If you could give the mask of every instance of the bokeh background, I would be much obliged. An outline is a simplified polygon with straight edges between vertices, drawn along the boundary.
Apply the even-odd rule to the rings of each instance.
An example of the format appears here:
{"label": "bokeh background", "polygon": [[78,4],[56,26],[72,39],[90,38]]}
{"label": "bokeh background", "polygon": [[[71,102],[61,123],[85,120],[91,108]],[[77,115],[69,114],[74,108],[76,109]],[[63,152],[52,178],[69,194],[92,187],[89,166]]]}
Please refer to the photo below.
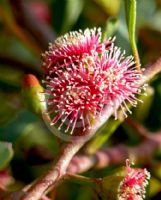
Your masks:
{"label": "bokeh background", "polygon": [[[41,174],[45,170],[49,167],[51,162],[59,149],[56,137],[48,130],[42,120],[30,110],[26,108],[21,93],[21,88],[23,76],[28,73],[34,74],[41,81],[43,79],[41,53],[48,49],[48,42],[53,42],[55,38],[69,31],[96,27],[102,27],[104,37],[116,36],[115,44],[126,50],[127,55],[131,54],[130,46],[128,38],[123,0],[0,0],[0,185],[9,183],[9,190],[15,190],[20,188],[25,184],[29,183]],[[142,66],[145,66],[159,56],[161,52],[161,0],[137,0],[137,44]],[[133,112],[133,118],[143,125],[150,131],[155,132],[161,130],[161,76],[157,75],[152,81],[148,90],[148,96],[145,100],[144,105],[140,105]],[[58,190],[53,192],[53,199],[78,200],[82,199],[86,200],[99,199],[94,194],[91,188],[68,182],[65,182]],[[140,137],[135,132],[125,121],[114,131],[112,137],[103,146],[114,146],[120,143],[124,143],[130,146],[138,145],[140,141]],[[155,168],[155,172],[151,181],[147,199],[156,200],[161,198],[161,152],[159,149],[146,166],[151,170]],[[101,170],[91,170],[84,175],[96,177],[108,174],[115,166],[111,166]]]}

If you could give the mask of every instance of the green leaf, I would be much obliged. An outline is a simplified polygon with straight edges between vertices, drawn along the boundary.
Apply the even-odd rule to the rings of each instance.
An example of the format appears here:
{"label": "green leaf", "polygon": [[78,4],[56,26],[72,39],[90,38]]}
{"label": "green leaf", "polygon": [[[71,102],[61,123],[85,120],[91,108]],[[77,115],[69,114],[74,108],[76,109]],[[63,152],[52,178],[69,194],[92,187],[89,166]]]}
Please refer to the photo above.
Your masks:
{"label": "green leaf", "polygon": [[13,151],[12,144],[7,142],[0,142],[0,169],[4,169],[9,163],[11,160],[13,156]]}
{"label": "green leaf", "polygon": [[111,36],[112,36],[112,34],[116,31],[118,26],[118,22],[117,18],[114,17],[110,17],[107,21],[104,28],[103,34],[103,38],[105,39]]}
{"label": "green leaf", "polygon": [[92,189],[92,188],[85,186],[83,186],[83,188],[82,186],[78,192],[76,199],[77,200],[83,200],[81,199],[85,200],[88,200],[92,198],[93,197],[91,197],[93,192]]}
{"label": "green leaf", "polygon": [[90,154],[94,154],[109,138],[111,136],[121,123],[121,121],[119,120],[109,119],[107,123],[102,127],[98,130],[97,134],[88,144],[85,151]]}
{"label": "green leaf", "polygon": [[61,35],[61,34],[69,31],[76,22],[82,11],[84,4],[84,0],[62,0],[56,1],[56,0],[51,2],[52,12],[53,17],[52,15],[53,26],[56,32]]}
{"label": "green leaf", "polygon": [[17,114],[9,123],[5,124],[4,125],[0,127],[0,140],[7,141],[14,143],[23,133],[25,128],[28,124],[36,122],[38,119],[35,115],[30,112],[26,110],[22,110],[19,112],[17,112]]}
{"label": "green leaf", "polygon": [[63,33],[68,32],[70,28],[74,25],[78,18],[81,12],[82,12],[84,1],[80,0],[67,0],[66,3],[65,13],[64,20],[62,28],[62,31]]}
{"label": "green leaf", "polygon": [[[11,94],[0,92],[0,105],[2,105],[4,106],[0,106],[0,126],[4,125],[5,124],[11,120],[16,114],[18,108],[15,105],[15,99],[17,103],[18,101],[18,97],[16,95],[18,94],[9,93]],[[13,99],[13,102],[10,100]],[[0,86],[1,88],[1,83]]]}
{"label": "green leaf", "polygon": [[111,0],[94,0],[94,3],[98,4],[98,6],[102,8],[109,16],[116,16],[118,14],[120,7],[121,1],[119,0],[113,0],[111,3]]}
{"label": "green leaf", "polygon": [[134,118],[138,120],[140,122],[144,122],[144,121],[147,117],[149,115],[150,111],[154,98],[154,89],[150,86],[148,86],[146,90],[146,95],[139,96],[141,97],[139,99],[143,101],[143,103],[139,103],[136,109],[134,109],[133,114]]}
{"label": "green leaf", "polygon": [[126,20],[128,28],[129,38],[131,45],[132,50],[135,60],[137,66],[141,65],[140,64],[138,52],[137,48],[135,35],[136,27],[136,0],[124,0],[125,2],[125,6]]}
{"label": "green leaf", "polygon": [[156,194],[157,196],[157,192],[158,194],[161,190],[161,182],[157,179],[153,177],[152,177],[150,181],[150,186],[149,190],[150,188],[149,195],[150,197],[154,197]]}
{"label": "green leaf", "polygon": [[136,18],[136,0],[125,0],[125,5],[126,19],[128,27],[129,36],[130,40],[134,40],[135,43],[135,34]]}

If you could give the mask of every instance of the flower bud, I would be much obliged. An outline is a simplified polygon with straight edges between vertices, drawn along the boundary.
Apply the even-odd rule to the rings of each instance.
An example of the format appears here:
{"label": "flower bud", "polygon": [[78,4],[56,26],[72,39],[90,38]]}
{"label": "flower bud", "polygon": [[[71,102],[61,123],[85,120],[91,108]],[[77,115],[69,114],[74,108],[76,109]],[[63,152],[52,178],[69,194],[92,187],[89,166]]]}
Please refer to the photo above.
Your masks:
{"label": "flower bud", "polygon": [[122,200],[142,200],[145,198],[146,188],[148,181],[150,177],[150,173],[145,169],[135,168],[131,168],[129,164],[129,163],[128,159],[127,162],[126,167],[123,168],[118,172],[114,174],[103,178],[101,184],[99,184],[98,194],[102,197],[103,200],[117,200],[115,199]]}
{"label": "flower bud", "polygon": [[42,86],[40,84],[38,80],[35,76],[31,74],[27,74],[26,76],[25,74],[22,84],[22,94],[25,106],[27,107],[33,112],[41,115],[42,112],[46,110],[46,105],[44,100],[45,100],[44,94],[44,90]]}

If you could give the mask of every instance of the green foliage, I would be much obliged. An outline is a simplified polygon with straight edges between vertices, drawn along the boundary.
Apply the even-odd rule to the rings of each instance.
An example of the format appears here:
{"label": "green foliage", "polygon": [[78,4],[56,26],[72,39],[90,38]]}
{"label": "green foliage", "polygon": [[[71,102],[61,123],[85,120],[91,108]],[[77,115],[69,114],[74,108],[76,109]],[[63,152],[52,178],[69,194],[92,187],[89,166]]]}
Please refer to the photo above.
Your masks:
{"label": "green foliage", "polygon": [[[143,122],[147,117],[149,115],[150,109],[151,108],[154,97],[154,90],[153,88],[149,86],[146,90],[146,94],[141,96],[140,99],[141,101],[142,99],[143,103],[139,103],[138,107],[137,108],[139,109],[134,109],[133,115],[138,121]],[[143,114],[140,114],[141,113]]]}
{"label": "green foliage", "polygon": [[136,40],[135,31],[136,33],[136,0],[125,0],[125,5],[126,19],[128,28],[129,38],[132,50],[135,60],[136,64],[139,65],[140,63],[137,49]]}
{"label": "green foliage", "polygon": [[23,134],[24,129],[26,128],[29,123],[32,123],[36,121],[38,119],[30,112],[25,110],[21,110],[21,111],[17,113],[17,114],[12,120],[0,127],[0,140],[8,141],[13,142],[14,142],[19,138],[21,134]]}
{"label": "green foliage", "polygon": [[121,120],[117,120],[109,119],[108,122],[99,129],[95,137],[89,141],[89,142],[86,147],[86,152],[89,154],[94,154],[97,150],[103,146],[103,144],[107,142],[107,141],[110,137],[115,131],[121,123]]}
{"label": "green foliage", "polygon": [[84,0],[76,0],[78,1],[72,0],[66,0],[66,3],[65,14],[62,26],[62,28],[61,32],[64,33],[68,32],[71,28],[76,22],[78,18],[81,13],[83,8]]}
{"label": "green foliage", "polygon": [[116,16],[120,7],[121,0],[114,0],[111,4],[111,0],[94,0],[108,15],[112,16]]}
{"label": "green foliage", "polygon": [[129,34],[129,36],[132,43],[135,43],[135,35],[136,19],[136,0],[125,0],[125,6],[126,18]]}
{"label": "green foliage", "polygon": [[117,18],[113,17],[112,17],[108,19],[105,25],[103,32],[103,38],[105,39],[112,36],[114,34],[118,27],[118,22]]}
{"label": "green foliage", "polygon": [[12,144],[10,143],[4,142],[0,142],[0,170],[6,168],[4,167],[8,167],[7,166],[13,157],[13,151]]}

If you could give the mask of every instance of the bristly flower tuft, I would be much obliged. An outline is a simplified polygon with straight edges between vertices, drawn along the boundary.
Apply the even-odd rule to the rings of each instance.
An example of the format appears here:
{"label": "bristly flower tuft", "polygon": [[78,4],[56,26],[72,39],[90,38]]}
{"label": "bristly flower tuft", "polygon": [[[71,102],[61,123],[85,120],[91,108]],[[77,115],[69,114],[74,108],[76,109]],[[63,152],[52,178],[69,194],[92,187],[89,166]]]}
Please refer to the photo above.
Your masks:
{"label": "bristly flower tuft", "polygon": [[57,69],[65,66],[66,67],[73,63],[77,63],[81,61],[83,59],[84,55],[91,55],[93,51],[100,52],[102,48],[102,46],[105,46],[107,50],[108,48],[109,50],[111,43],[112,45],[112,40],[110,39],[107,40],[102,43],[101,42],[101,38],[102,34],[100,28],[96,29],[97,28],[89,29],[88,28],[83,31],[82,30],[70,32],[65,34],[65,35],[58,38],[53,44],[49,44],[49,50],[43,54],[42,53],[43,63],[43,67],[45,71],[45,73],[50,74],[56,71],[57,71]]}
{"label": "bristly flower tuft", "polygon": [[127,106],[127,102],[134,106],[136,106],[138,100],[136,95],[141,93],[140,82],[143,77],[141,73],[136,70],[132,56],[125,57],[125,53],[122,53],[120,49],[112,44],[112,39],[101,43],[101,31],[98,29],[93,29],[91,30],[87,29],[83,32],[72,32],[63,36],[56,40],[56,42],[50,46],[50,50],[44,56],[44,65],[46,76],[46,93],[48,97],[47,101],[49,113],[54,114],[51,119],[51,125],[54,124],[59,123],[59,129],[67,123],[65,130],[66,132],[70,129],[70,133],[72,134],[75,128],[81,125],[84,130],[91,127],[91,121],[98,116],[101,116],[101,111],[105,108],[113,108],[115,117],[117,120],[117,111],[120,106],[125,116],[127,116],[126,111],[127,109],[130,114],[131,112]]}
{"label": "bristly flower tuft", "polygon": [[119,200],[142,200],[145,198],[146,188],[147,184],[148,186],[148,181],[150,178],[150,173],[145,169],[135,168],[131,168],[128,160],[127,159],[127,164],[126,168],[127,170],[127,174],[123,180],[120,184],[119,190],[118,197]]}

